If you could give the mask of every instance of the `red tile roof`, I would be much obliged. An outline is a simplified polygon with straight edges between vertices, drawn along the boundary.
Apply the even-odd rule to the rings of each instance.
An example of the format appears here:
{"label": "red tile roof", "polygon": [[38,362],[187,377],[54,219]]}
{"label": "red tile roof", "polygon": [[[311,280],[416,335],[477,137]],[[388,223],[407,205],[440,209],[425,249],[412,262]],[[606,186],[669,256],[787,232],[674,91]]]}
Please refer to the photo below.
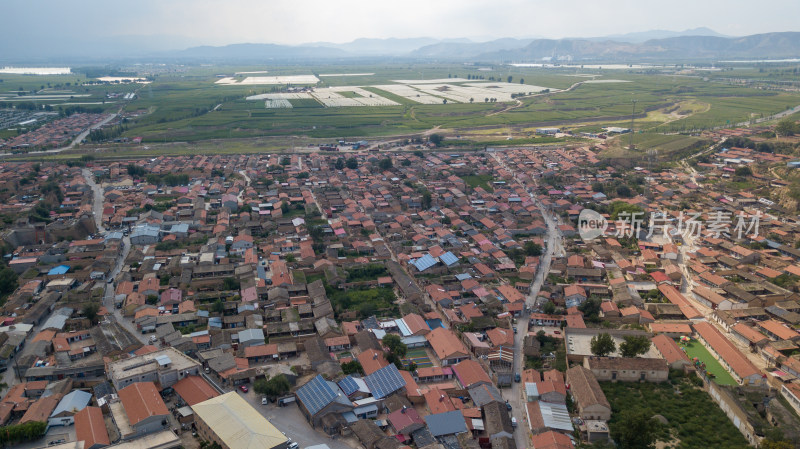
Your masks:
{"label": "red tile roof", "polygon": [[169,413],[158,391],[152,382],[136,382],[118,391],[118,394],[124,408],[130,424],[135,425],[151,416],[162,415],[168,415]]}
{"label": "red tile roof", "polygon": [[196,404],[215,397],[219,395],[219,392],[212,387],[209,383],[199,376],[188,376],[173,385],[173,388],[187,405],[192,406]]}
{"label": "red tile roof", "polygon": [[84,448],[91,448],[96,445],[106,446],[110,444],[109,438],[102,411],[99,407],[87,406],[74,416],[74,421],[77,441],[84,441]]}

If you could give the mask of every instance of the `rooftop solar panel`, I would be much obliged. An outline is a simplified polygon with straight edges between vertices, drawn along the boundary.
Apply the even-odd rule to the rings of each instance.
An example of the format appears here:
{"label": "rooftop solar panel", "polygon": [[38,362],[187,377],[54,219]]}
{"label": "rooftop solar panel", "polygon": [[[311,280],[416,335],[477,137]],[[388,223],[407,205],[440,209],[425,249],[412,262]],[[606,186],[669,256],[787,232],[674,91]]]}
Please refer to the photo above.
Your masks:
{"label": "rooftop solar panel", "polygon": [[338,385],[346,395],[350,395],[357,391],[359,387],[355,380],[350,376],[345,377],[345,378],[338,382]]}
{"label": "rooftop solar panel", "polygon": [[330,387],[322,376],[318,375],[300,388],[297,392],[297,396],[304,405],[310,414],[314,415],[336,399],[337,395]]}
{"label": "rooftop solar panel", "polygon": [[397,368],[393,363],[376,371],[370,375],[366,376],[365,381],[374,398],[381,399],[404,387],[406,384],[404,379]]}

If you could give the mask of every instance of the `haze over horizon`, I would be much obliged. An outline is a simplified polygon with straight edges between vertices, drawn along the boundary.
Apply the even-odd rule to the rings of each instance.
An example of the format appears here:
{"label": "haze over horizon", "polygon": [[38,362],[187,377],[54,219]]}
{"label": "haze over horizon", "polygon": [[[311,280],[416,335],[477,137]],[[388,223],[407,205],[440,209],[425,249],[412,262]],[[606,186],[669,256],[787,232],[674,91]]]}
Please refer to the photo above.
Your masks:
{"label": "haze over horizon", "polygon": [[112,38],[137,41],[165,49],[178,49],[198,45],[224,45],[238,43],[270,43],[295,45],[316,42],[346,43],[359,38],[400,38],[431,37],[441,39],[465,38],[484,40],[506,37],[539,38],[596,37],[654,30],[678,31],[706,27],[724,35],[737,36],[798,29],[796,19],[800,14],[800,3],[795,0],[769,0],[760,3],[762,11],[781,11],[770,15],[768,20],[754,20],[751,3],[740,0],[726,1],[716,0],[699,2],[688,0],[676,0],[667,7],[663,2],[622,0],[593,1],[581,0],[524,0],[474,1],[440,0],[433,2],[420,0],[369,2],[350,0],[327,2],[316,0],[299,0],[279,3],[250,0],[232,0],[225,2],[202,0],[142,0],[133,4],[91,0],[80,1],[80,8],[73,3],[50,0],[10,0],[4,3],[5,16],[14,19],[6,21],[0,35],[5,44],[0,47],[41,46],[52,40],[55,49],[64,44]]}

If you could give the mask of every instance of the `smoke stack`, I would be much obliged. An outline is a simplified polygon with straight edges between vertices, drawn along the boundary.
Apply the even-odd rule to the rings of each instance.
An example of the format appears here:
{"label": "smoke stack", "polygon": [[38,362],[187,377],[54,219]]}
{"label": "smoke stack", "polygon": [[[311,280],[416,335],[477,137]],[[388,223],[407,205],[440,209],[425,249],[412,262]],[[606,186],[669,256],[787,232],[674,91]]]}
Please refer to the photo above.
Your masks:
{"label": "smoke stack", "polygon": [[441,402],[442,402],[445,396],[442,394],[441,394],[439,399],[440,401]]}
{"label": "smoke stack", "polygon": [[405,414],[406,412],[407,406],[404,405],[401,411],[402,414]]}
{"label": "smoke stack", "polygon": [[378,355],[377,352],[373,354],[373,360],[376,360]]}

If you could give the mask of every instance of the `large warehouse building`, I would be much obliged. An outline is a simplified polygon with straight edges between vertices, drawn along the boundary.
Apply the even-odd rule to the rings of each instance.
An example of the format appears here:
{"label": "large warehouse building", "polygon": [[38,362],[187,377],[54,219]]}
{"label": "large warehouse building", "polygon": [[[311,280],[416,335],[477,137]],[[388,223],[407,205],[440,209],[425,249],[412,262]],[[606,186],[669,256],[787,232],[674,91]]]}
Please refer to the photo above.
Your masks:
{"label": "large warehouse building", "polygon": [[199,434],[204,440],[217,443],[224,449],[247,449],[251,448],[278,449],[286,449],[289,444],[288,438],[284,435],[256,410],[235,392],[228,393],[196,404],[191,407],[195,415],[195,423]]}

